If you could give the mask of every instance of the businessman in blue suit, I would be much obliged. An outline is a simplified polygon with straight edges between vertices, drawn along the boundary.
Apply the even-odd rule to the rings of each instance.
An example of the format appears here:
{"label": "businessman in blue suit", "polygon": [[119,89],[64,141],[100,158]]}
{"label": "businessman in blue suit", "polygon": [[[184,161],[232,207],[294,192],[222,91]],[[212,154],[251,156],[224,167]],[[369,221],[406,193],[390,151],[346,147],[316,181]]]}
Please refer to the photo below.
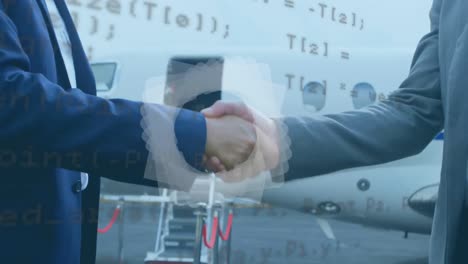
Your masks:
{"label": "businessman in blue suit", "polygon": [[[156,187],[157,183],[143,177],[149,155],[142,137],[141,117],[140,110],[142,103],[123,100],[107,100],[97,97],[94,78],[64,0],[0,0],[0,239],[0,263],[95,263],[95,258],[100,176],[130,183],[151,185]],[[247,156],[252,148],[252,136],[255,132],[247,121],[230,119],[230,131],[222,131],[224,119],[207,119],[198,113],[180,109],[174,129],[178,147],[189,164],[200,169],[201,158],[209,150],[235,146]],[[158,115],[164,116],[175,110],[161,106],[154,106]],[[59,13],[58,25],[53,25],[49,15],[51,9]],[[236,133],[235,141],[230,143],[226,133]],[[239,135],[245,135],[246,140],[240,140]],[[238,122],[238,126],[232,126],[233,122]],[[184,179],[189,182],[195,179]]]}

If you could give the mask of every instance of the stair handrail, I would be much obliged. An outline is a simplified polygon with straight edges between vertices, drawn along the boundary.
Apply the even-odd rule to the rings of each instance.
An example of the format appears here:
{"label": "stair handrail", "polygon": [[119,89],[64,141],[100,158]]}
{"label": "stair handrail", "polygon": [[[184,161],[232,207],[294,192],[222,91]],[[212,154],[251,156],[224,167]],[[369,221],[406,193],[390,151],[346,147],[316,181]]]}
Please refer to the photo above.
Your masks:
{"label": "stair handrail", "polygon": [[120,214],[121,208],[121,204],[119,203],[114,210],[113,214],[110,221],[109,222],[104,228],[99,228],[98,227],[97,232],[103,234],[108,232],[113,226],[117,220]]}
{"label": "stair handrail", "polygon": [[220,237],[223,241],[227,241],[229,238],[231,233],[232,227],[233,222],[234,214],[232,209],[229,210],[228,220],[225,233],[221,230],[221,226],[219,224],[218,228],[218,232]]}
{"label": "stair handrail", "polygon": [[[164,250],[163,246],[163,242],[162,244],[161,241],[163,234],[163,222],[165,218],[166,206],[166,202],[162,202],[160,206],[160,213],[159,217],[157,233],[156,237],[155,252],[158,253],[163,251]],[[162,197],[166,198],[168,195],[168,191],[167,189],[163,189],[162,192]]]}
{"label": "stair handrail", "polygon": [[207,225],[205,224],[204,223],[202,231],[203,241],[205,245],[208,249],[213,249],[216,243],[216,240],[218,232],[217,233],[218,230],[219,220],[217,211],[215,211],[211,227],[211,232],[210,239],[208,242],[207,237]]}

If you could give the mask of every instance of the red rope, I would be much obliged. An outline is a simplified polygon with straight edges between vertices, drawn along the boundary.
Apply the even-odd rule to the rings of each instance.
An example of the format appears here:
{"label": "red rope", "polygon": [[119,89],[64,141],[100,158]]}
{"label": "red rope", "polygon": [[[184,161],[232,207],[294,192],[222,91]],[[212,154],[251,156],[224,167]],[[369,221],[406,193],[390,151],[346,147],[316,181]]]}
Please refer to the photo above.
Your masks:
{"label": "red rope", "polygon": [[213,219],[213,223],[211,233],[211,237],[209,243],[207,240],[206,227],[206,223],[203,227],[202,231],[203,241],[206,247],[210,249],[213,249],[215,245],[217,232],[218,228],[218,218],[216,215]]}
{"label": "red rope", "polygon": [[220,236],[223,241],[227,241],[228,240],[232,229],[233,219],[233,213],[230,213],[228,217],[228,220],[226,229],[226,233],[224,235],[221,229],[221,227],[218,228],[218,231]]}
{"label": "red rope", "polygon": [[120,213],[120,206],[118,206],[114,211],[113,215],[110,221],[107,226],[101,229],[98,228],[97,231],[100,233],[107,233],[113,226],[117,220]]}

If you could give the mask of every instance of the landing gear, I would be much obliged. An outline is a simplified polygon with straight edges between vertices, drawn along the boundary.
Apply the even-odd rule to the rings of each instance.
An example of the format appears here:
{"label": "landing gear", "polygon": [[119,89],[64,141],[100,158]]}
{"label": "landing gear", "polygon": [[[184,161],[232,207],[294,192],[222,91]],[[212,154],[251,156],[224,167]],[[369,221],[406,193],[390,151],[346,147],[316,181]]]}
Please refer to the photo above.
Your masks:
{"label": "landing gear", "polygon": [[405,231],[404,235],[404,239],[408,239],[409,232],[407,231]]}

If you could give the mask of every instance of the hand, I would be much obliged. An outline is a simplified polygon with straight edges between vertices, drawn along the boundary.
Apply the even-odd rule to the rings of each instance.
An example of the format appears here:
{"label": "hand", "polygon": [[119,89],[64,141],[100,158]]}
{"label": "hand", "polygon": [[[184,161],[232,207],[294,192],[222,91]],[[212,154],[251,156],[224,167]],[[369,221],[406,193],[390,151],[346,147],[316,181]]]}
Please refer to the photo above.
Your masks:
{"label": "hand", "polygon": [[206,160],[207,167],[217,171],[232,170],[237,165],[242,163],[248,159],[254,149],[256,142],[256,132],[254,126],[250,123],[236,116],[214,116],[206,118],[207,128],[207,135],[206,154],[205,158],[210,157]]}
{"label": "hand", "polygon": [[206,160],[207,166],[211,168],[215,171],[219,171],[218,175],[226,181],[241,181],[247,178],[255,176],[263,171],[275,168],[279,162],[279,143],[278,128],[273,120],[264,116],[258,112],[241,103],[232,103],[217,101],[213,106],[202,111],[206,118],[219,118],[224,116],[234,115],[246,121],[255,125],[257,140],[252,155],[240,166],[233,167],[231,163],[227,168],[222,158],[216,155],[210,155]]}

